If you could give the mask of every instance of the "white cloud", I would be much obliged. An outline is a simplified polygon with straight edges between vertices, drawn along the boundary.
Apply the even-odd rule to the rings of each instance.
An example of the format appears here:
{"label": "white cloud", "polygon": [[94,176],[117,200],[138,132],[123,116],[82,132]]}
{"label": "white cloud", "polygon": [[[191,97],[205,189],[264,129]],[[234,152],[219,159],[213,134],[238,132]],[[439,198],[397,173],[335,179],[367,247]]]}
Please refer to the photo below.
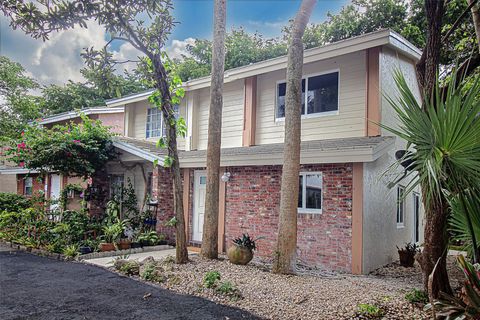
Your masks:
{"label": "white cloud", "polygon": [[263,28],[261,29],[267,28],[281,30],[281,28],[287,25],[288,21],[279,20],[275,21],[263,21],[253,20],[249,20],[246,24],[256,28]]}
{"label": "white cloud", "polygon": [[172,40],[172,42],[170,46],[166,47],[166,51],[169,57],[173,59],[174,58],[176,58],[181,59],[183,55],[188,57],[191,56],[188,52],[187,49],[187,45],[193,45],[196,39],[192,38],[187,38],[183,40],[175,40],[177,39]]}

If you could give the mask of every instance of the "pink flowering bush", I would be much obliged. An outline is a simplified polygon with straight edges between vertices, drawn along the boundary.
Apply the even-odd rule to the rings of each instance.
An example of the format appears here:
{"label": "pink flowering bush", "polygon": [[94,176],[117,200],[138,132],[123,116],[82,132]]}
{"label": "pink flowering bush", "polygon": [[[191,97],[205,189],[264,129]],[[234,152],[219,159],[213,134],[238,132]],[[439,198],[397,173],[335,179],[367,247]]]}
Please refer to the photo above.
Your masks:
{"label": "pink flowering bush", "polygon": [[94,121],[85,116],[82,116],[82,124],[57,125],[50,129],[36,125],[31,126],[22,133],[21,141],[16,141],[14,146],[7,151],[12,158],[19,166],[44,172],[51,171],[55,171],[72,176],[79,176],[86,177],[90,176],[97,170],[104,166],[106,162],[115,156],[111,140],[112,135],[109,131],[108,127],[103,126],[99,121]]}

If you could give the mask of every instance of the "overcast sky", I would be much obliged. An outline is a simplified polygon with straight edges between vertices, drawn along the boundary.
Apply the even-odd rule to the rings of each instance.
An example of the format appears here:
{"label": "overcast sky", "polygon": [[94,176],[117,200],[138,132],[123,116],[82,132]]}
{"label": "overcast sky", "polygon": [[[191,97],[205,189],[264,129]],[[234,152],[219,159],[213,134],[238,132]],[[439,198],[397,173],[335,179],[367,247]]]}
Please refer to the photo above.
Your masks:
{"label": "overcast sky", "polygon": [[[94,47],[99,48],[106,43],[106,36],[102,27],[94,23],[90,23],[87,29],[78,28],[53,34],[48,41],[35,40],[25,35],[20,30],[12,30],[9,26],[8,20],[0,15],[0,55],[4,55],[22,64],[33,77],[43,84],[55,83],[60,85],[68,80],[79,81],[83,80],[79,70],[84,66],[80,54],[85,47]],[[266,1],[244,0],[229,0],[227,8],[227,28],[243,26],[247,31],[253,32],[257,31],[268,37],[275,37],[281,35],[281,29],[295,14],[301,1],[287,0],[272,0]],[[174,16],[180,24],[176,26],[170,38],[167,49],[170,57],[180,57],[184,52],[187,44],[192,42],[194,38],[206,38],[211,39],[212,34],[213,8],[212,0],[174,0]],[[312,15],[311,22],[320,22],[324,20],[328,11],[337,13],[349,0],[319,0]],[[116,47],[118,57],[133,58],[137,57],[137,51],[128,44],[122,44]]]}

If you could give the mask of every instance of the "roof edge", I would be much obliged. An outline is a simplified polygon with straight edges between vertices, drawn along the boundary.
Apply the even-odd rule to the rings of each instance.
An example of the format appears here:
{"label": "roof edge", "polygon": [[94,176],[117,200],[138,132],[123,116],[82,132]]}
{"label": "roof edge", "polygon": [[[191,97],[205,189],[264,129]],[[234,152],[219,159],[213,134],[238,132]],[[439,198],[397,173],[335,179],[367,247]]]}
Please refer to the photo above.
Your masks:
{"label": "roof edge", "polygon": [[104,106],[102,107],[94,107],[71,111],[53,115],[45,118],[38,122],[40,124],[48,124],[68,120],[79,117],[81,112],[86,115],[97,114],[105,114],[125,112],[123,106],[118,106],[110,107]]}

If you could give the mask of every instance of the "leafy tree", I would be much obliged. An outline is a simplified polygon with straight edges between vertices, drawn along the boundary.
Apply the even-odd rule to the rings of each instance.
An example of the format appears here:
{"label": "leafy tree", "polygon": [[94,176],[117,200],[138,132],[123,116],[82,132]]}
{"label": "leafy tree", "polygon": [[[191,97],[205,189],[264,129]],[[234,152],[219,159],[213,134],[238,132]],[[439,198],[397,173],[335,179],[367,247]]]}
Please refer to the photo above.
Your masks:
{"label": "leafy tree", "polygon": [[272,272],[286,274],[294,272],[296,258],[298,199],[300,160],[301,126],[301,83],[302,75],[304,46],[302,40],[306,26],[317,0],[303,0],[294,20],[288,52],[288,57],[286,81],[285,118],[285,133],[280,202],[280,208],[278,228],[278,235],[276,249],[276,254]]}
{"label": "leafy tree", "polygon": [[210,91],[210,102],[208,128],[208,139],[206,164],[207,170],[207,178],[205,204],[205,209],[201,252],[202,256],[210,259],[214,259],[218,258],[218,229],[219,199],[221,140],[222,118],[225,55],[226,2],[226,0],[215,0],[214,5],[213,51],[212,54],[212,73]]}
{"label": "leafy tree", "polygon": [[40,108],[37,97],[33,96],[31,92],[39,87],[36,81],[26,74],[25,70],[20,64],[15,62],[4,56],[0,56],[0,139],[5,140],[18,138],[23,129],[27,126],[28,122],[40,116]]}
{"label": "leafy tree", "polygon": [[82,124],[78,124],[56,125],[51,129],[33,124],[24,131],[20,140],[17,140],[10,150],[11,159],[16,162],[19,166],[45,173],[56,171],[69,176],[80,176],[86,178],[94,174],[97,170],[102,168],[108,160],[112,159],[115,155],[111,142],[111,134],[108,128],[102,125],[100,121],[94,121],[81,114],[82,120]]}
{"label": "leafy tree", "polygon": [[[11,26],[22,30],[35,38],[47,39],[52,32],[77,26],[86,27],[87,20],[94,20],[104,27],[107,33],[111,35],[111,39],[104,48],[99,49],[89,48],[83,55],[87,62],[88,70],[113,70],[121,61],[115,60],[107,50],[113,41],[127,42],[139,51],[140,60],[137,64],[137,72],[146,85],[156,89],[154,93],[149,99],[152,104],[161,110],[166,128],[166,137],[159,140],[159,145],[167,148],[168,154],[163,165],[172,172],[176,234],[176,263],[184,263],[188,261],[188,256],[186,245],[185,225],[183,213],[183,193],[177,147],[177,133],[185,134],[185,121],[181,118],[177,121],[173,106],[179,103],[184,94],[181,84],[181,79],[176,75],[174,63],[169,60],[164,50],[165,43],[176,22],[171,14],[172,4],[170,0],[112,0],[108,1],[98,0],[87,1],[81,0],[64,1],[58,0],[41,0],[26,3],[13,0],[2,1],[0,8],[11,21]],[[144,20],[147,16],[152,20],[148,23]]]}

